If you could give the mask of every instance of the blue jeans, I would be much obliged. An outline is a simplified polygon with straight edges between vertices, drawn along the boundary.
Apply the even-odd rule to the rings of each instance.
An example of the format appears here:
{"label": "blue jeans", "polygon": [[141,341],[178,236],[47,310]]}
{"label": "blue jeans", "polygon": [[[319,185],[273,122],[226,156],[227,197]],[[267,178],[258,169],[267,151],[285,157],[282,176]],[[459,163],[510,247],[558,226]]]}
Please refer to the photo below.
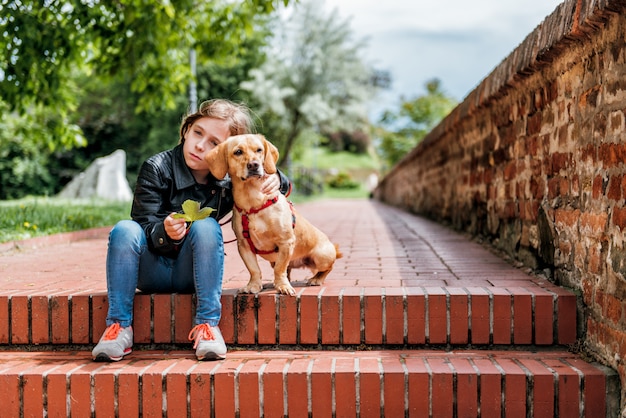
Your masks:
{"label": "blue jeans", "polygon": [[207,218],[202,220],[193,222],[183,243],[182,242],[177,260],[152,253],[148,248],[146,235],[139,224],[131,220],[124,220],[117,223],[110,233],[106,265],[107,286],[109,307],[106,322],[107,326],[117,322],[122,327],[132,326],[134,296],[137,288],[145,293],[195,293],[197,298],[195,320],[196,324],[206,323],[217,327],[221,313],[221,303],[222,281],[224,266],[224,253],[221,227],[215,219]]}

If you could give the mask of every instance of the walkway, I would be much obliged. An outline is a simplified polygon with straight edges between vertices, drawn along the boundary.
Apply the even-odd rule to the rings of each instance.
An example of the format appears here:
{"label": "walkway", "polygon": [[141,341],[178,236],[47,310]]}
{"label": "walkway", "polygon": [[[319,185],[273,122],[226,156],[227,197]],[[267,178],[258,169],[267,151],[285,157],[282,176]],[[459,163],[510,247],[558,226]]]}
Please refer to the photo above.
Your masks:
{"label": "walkway", "polygon": [[[449,286],[456,287],[519,287],[556,289],[548,282],[528,275],[492,253],[483,246],[443,226],[375,201],[361,200],[323,200],[296,206],[298,210],[339,245],[344,257],[338,260],[325,284],[327,288],[368,287],[404,287],[408,288]],[[106,291],[105,264],[108,228],[93,231],[94,239],[82,239],[80,234],[64,234],[60,237],[37,239],[23,242],[17,251],[11,243],[0,244],[0,294],[36,293],[49,295],[59,292]],[[238,255],[235,242],[225,245],[226,255],[224,289],[237,288],[247,283],[248,275]],[[292,271],[295,286],[303,286],[309,271],[301,269]],[[271,283],[272,278],[268,263],[259,261],[265,272],[264,282]],[[233,235],[229,225],[224,226],[225,241],[231,240]]]}

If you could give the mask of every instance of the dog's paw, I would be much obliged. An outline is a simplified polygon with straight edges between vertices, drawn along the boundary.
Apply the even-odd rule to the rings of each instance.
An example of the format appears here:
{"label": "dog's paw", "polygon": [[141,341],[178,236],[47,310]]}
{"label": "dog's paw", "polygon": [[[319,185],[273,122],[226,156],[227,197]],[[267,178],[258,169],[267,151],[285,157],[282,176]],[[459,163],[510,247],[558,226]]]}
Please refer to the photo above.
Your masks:
{"label": "dog's paw", "polygon": [[249,284],[239,289],[239,293],[256,294],[261,292],[262,288],[262,284],[255,284],[257,283]]}
{"label": "dog's paw", "polygon": [[323,285],[325,279],[323,278],[315,278],[315,277],[308,280],[307,283],[308,286],[319,286]]}
{"label": "dog's paw", "polygon": [[276,290],[281,294],[292,296],[295,296],[296,293],[294,288],[289,284],[283,284],[285,285],[281,285],[275,286]]}

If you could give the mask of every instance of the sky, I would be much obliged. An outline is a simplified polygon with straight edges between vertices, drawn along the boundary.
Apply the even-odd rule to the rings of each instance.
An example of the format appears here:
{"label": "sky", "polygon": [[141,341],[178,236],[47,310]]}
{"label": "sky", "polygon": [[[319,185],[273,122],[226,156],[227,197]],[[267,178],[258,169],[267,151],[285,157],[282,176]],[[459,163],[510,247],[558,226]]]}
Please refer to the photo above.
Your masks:
{"label": "sky", "polygon": [[444,91],[450,96],[460,102],[548,16],[556,9],[562,0],[471,0],[325,0],[323,7],[329,12],[335,12],[348,21],[356,39],[365,41],[366,45],[362,50],[365,62],[376,69],[389,71],[392,78],[391,89],[381,93],[370,110],[370,116],[375,117],[386,109],[396,109],[400,102],[400,98],[411,99],[425,93],[425,84],[429,79],[438,78]]}

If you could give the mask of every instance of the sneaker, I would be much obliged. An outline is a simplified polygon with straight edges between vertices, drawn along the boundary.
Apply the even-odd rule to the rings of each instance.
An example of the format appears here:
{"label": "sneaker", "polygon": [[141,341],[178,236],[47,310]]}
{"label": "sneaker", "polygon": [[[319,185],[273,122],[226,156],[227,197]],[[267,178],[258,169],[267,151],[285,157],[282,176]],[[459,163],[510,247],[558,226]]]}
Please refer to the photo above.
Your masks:
{"label": "sneaker", "polygon": [[213,360],[224,359],[227,351],[225,343],[221,332],[217,326],[211,326],[205,323],[197,325],[192,329],[189,335],[189,340],[194,342],[193,348],[196,349],[196,356],[198,360]]}
{"label": "sneaker", "polygon": [[126,355],[132,353],[133,337],[133,331],[131,326],[125,328],[121,328],[119,323],[115,323],[109,326],[108,326],[98,343],[92,352],[92,356],[95,361],[119,361]]}

